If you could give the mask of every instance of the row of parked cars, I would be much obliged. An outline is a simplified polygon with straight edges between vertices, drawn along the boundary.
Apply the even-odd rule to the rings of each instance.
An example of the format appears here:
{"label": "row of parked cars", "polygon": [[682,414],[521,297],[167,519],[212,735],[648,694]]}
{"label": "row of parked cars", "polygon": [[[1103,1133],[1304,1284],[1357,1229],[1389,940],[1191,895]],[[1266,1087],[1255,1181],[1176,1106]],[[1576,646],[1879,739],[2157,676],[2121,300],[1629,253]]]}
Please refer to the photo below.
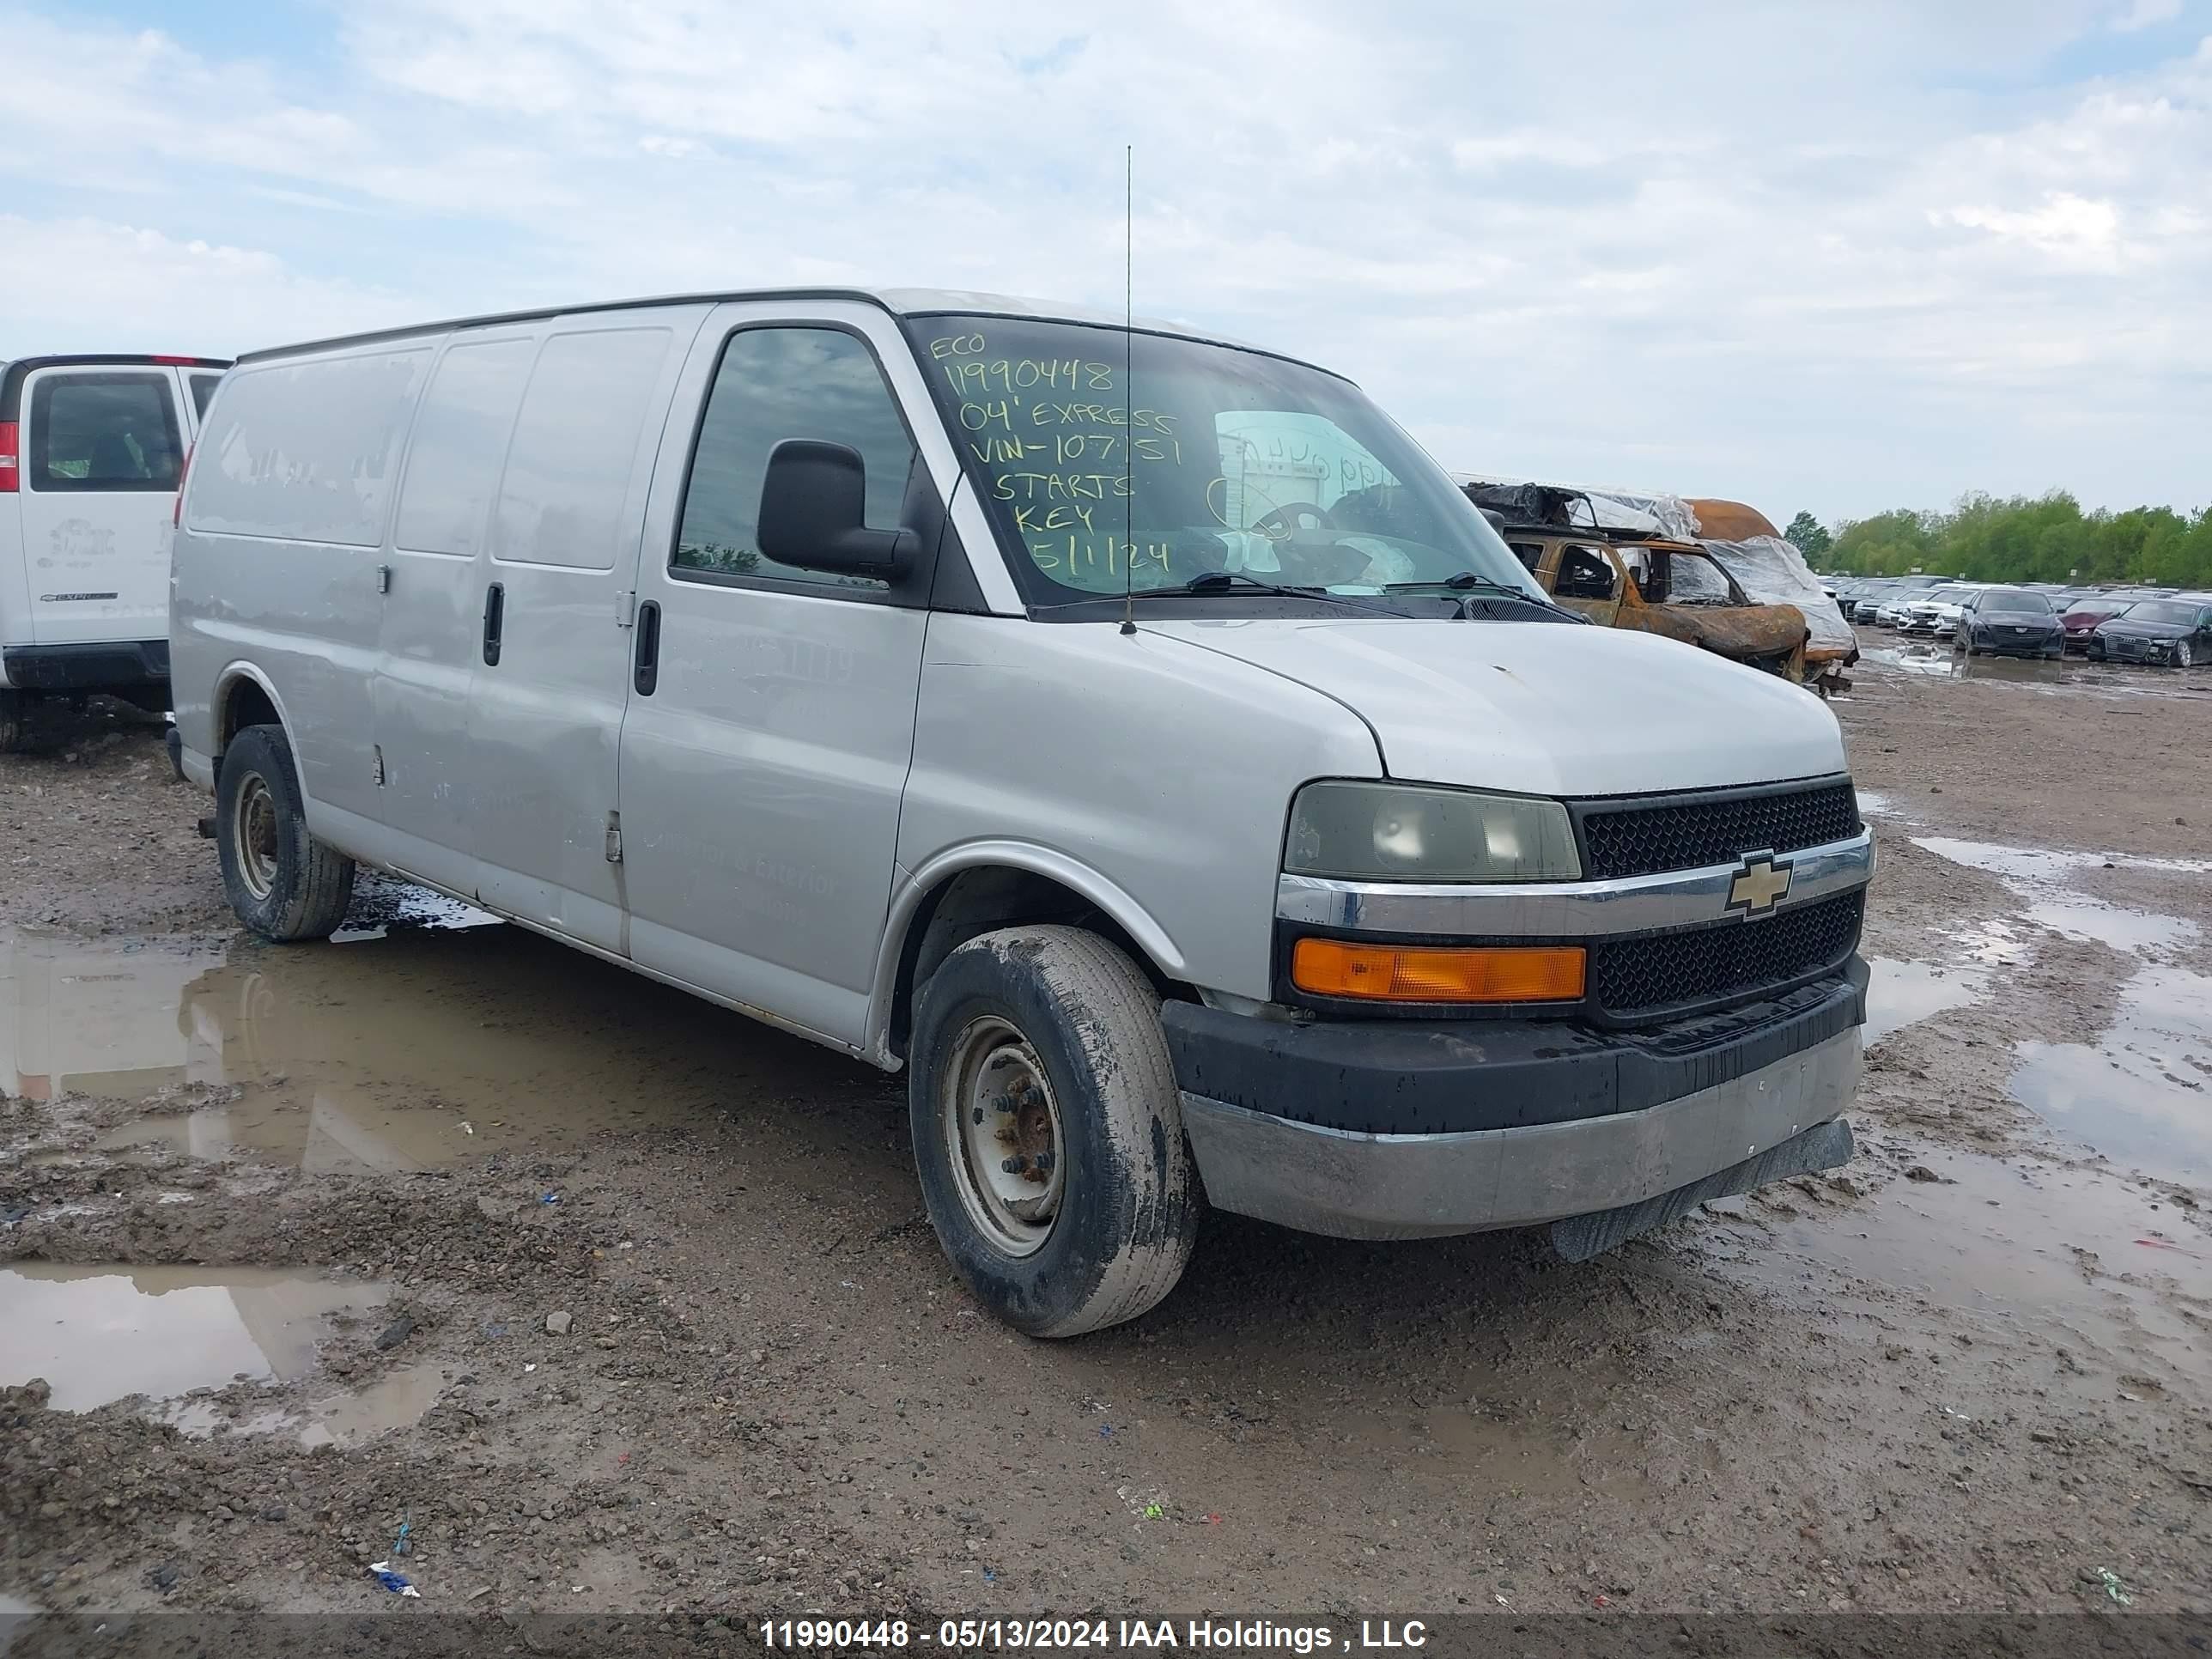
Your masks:
{"label": "row of parked cars", "polygon": [[1963,652],[2056,659],[2069,653],[2087,658],[2185,667],[2212,659],[2212,593],[2155,587],[2088,587],[2041,584],[1984,584],[1938,577],[1840,579],[1832,583],[1833,595],[1846,617],[1856,623],[1894,629],[1905,635],[1953,641]]}

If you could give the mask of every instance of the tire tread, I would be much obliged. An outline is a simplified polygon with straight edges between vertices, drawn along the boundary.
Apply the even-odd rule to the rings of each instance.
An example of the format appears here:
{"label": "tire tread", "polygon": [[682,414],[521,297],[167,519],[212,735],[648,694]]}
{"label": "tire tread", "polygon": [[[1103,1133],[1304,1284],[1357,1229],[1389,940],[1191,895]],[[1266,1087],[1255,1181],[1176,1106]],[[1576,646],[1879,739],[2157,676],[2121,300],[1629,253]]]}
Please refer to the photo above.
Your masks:
{"label": "tire tread", "polygon": [[1007,932],[1036,939],[1042,946],[1036,963],[1041,978],[1100,1023],[1106,1053],[1114,1055],[1136,1100],[1176,1102],[1175,1132],[1166,1139],[1165,1202],[1144,1217],[1109,1263],[1098,1286],[1079,1314],[1039,1334],[1065,1337],[1124,1322],[1155,1307],[1176,1285],[1188,1263],[1203,1206],[1188,1145],[1180,1128],[1179,1097],[1170,1054],[1158,1018],[1158,993],[1127,955],[1097,933],[1074,927],[1045,926]]}
{"label": "tire tread", "polygon": [[[225,881],[234,910],[247,925],[276,943],[288,943],[326,939],[341,926],[350,907],[356,868],[354,860],[311,835],[298,808],[302,797],[291,748],[282,726],[266,724],[244,728],[233,739],[223,760],[228,763],[236,757],[251,762],[256,747],[268,751],[261,769],[272,774],[283,817],[279,833],[291,839],[295,878],[289,892],[270,895],[283,902],[258,907],[233,876],[231,854],[224,858]],[[227,836],[231,819],[228,793],[218,782],[218,819]]]}
{"label": "tire tread", "polygon": [[[917,1158],[924,1161],[924,1193],[946,1251],[998,1311],[1015,1327],[1039,1338],[1072,1337],[1136,1317],[1169,1295],[1188,1262],[1204,1208],[1202,1188],[1182,1129],[1179,1094],[1158,1012],[1160,993],[1138,964],[1110,941],[1086,929],[1060,924],[1005,927],[967,940],[951,953],[921,991],[915,1028],[918,1043],[930,1032],[950,1033],[957,1012],[969,998],[1001,996],[1012,986],[1052,1028],[1048,1060],[1075,1070],[1079,1100],[1061,1091],[1060,1110],[1084,1112],[1080,1133],[1103,1158],[1077,1205],[1062,1210],[1063,1224],[1077,1230],[1045,1247],[1060,1259],[1045,1280],[1059,1286],[1043,1303],[1002,1301],[988,1283],[1000,1270],[977,1264],[967,1219],[936,1188],[942,1060],[916,1052],[910,1086]],[[1035,1044],[1048,1034],[1033,1029],[1025,1033]],[[1076,1262],[1085,1264],[1072,1281],[1066,1272]]]}

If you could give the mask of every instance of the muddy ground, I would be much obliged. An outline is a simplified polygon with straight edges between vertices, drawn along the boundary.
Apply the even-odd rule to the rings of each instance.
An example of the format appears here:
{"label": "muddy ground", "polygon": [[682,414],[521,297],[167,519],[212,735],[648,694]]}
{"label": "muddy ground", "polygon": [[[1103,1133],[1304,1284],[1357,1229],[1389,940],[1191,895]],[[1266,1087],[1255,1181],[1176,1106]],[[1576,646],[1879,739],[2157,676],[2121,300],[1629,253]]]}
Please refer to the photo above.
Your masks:
{"label": "muddy ground", "polygon": [[[0,763],[0,1384],[44,1381],[0,1397],[0,1610],[710,1611],[740,1625],[812,1610],[1431,1617],[1457,1612],[2207,1610],[2212,1586],[2212,678],[2037,665],[1954,674],[1885,651],[1838,708],[1882,849],[1865,949],[1876,962],[1875,1030],[1850,1170],[1723,1203],[1598,1262],[1564,1267],[1527,1235],[1382,1246],[1319,1240],[1217,1214],[1178,1292],[1137,1323],[1065,1345],[1029,1342],[981,1318],[940,1259],[912,1181],[900,1083],[538,939],[372,887],[343,943],[272,949],[237,933],[195,821],[206,804],[169,776],[155,723],[109,714]],[[421,1589],[403,1602],[366,1571],[387,1559]]]}

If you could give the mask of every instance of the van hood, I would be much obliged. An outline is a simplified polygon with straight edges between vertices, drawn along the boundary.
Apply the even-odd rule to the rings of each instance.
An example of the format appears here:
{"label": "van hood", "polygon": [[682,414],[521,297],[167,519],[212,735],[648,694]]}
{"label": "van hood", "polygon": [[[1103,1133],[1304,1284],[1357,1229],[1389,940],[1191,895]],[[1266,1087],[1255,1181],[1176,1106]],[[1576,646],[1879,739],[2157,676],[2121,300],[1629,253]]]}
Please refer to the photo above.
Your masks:
{"label": "van hood", "polygon": [[1389,776],[1539,795],[1596,796],[1735,786],[1838,773],[1847,767],[1838,721],[1814,694],[1777,677],[1657,636],[1597,626],[1352,617],[1319,619],[1172,619],[1142,623],[1146,631],[1254,665],[1334,699],[1363,717],[1375,731]]}

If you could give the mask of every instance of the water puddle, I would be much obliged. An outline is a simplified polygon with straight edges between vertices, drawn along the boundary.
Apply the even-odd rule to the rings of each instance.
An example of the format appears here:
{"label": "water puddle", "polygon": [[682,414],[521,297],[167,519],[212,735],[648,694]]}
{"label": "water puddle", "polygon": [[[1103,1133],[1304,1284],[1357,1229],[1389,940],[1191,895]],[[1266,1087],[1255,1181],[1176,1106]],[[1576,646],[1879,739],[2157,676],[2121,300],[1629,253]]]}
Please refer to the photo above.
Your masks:
{"label": "water puddle", "polygon": [[1987,988],[1989,975],[1986,968],[1951,966],[1936,963],[1871,958],[1863,1041],[1869,1045],[1900,1029],[1976,1000]]}
{"label": "water puddle", "polygon": [[165,1413],[162,1419],[190,1435],[201,1436],[223,1431],[236,1434],[290,1434],[304,1447],[330,1444],[349,1449],[386,1432],[414,1425],[432,1408],[451,1377],[439,1367],[424,1364],[399,1367],[361,1389],[313,1400],[301,1412],[273,1407],[233,1414],[218,1402],[204,1399],[182,1401]]}
{"label": "water puddle", "polygon": [[331,935],[331,943],[353,943],[385,938],[396,930],[446,931],[501,924],[497,917],[462,902],[376,872],[361,871],[344,926]]}
{"label": "water puddle", "polygon": [[414,1425],[428,1412],[450,1379],[447,1372],[434,1366],[420,1365],[396,1369],[364,1389],[313,1402],[300,1431],[301,1443],[310,1446],[326,1443],[349,1449],[386,1431]]}
{"label": "water puddle", "polygon": [[2163,1176],[2200,1182],[2212,1181],[2212,977],[2172,968],[2145,967],[2123,987],[2116,1022],[2095,1045],[2023,1043],[2009,1092],[2057,1129],[2119,1163],[2139,1166]]}
{"label": "water puddle", "polygon": [[[0,1090],[45,1101],[71,1094],[146,1101],[140,1115],[101,1136],[100,1150],[128,1157],[243,1158],[329,1175],[441,1168],[503,1149],[580,1150],[605,1131],[653,1123],[697,1124],[738,1102],[818,1095],[857,1074],[834,1056],[519,928],[472,925],[446,901],[423,894],[367,923],[346,944],[270,946],[249,940],[148,943],[74,939],[0,928]],[[189,1085],[219,1098],[191,1110],[191,1091],[170,1103],[164,1094]]]}
{"label": "water puddle", "polygon": [[2074,890],[2071,879],[2084,872],[2110,866],[2185,875],[2212,874],[2212,862],[2026,848],[1935,836],[1914,836],[1916,843],[1950,860],[1994,875],[2023,902],[2023,919],[2073,939],[2101,943],[2124,952],[2139,954],[2189,945],[2199,935],[2196,922],[2130,908]]}
{"label": "water puddle", "polygon": [[1927,1158],[1937,1182],[1893,1182],[1874,1198],[1835,1214],[1810,1206],[1747,1244],[1735,1266],[1765,1283],[1802,1290],[1810,1268],[1842,1271],[1952,1310],[1994,1331],[2028,1325],[2115,1356],[2155,1361],[2181,1376],[2201,1376],[2212,1359],[2212,1326],[2197,1311],[2212,1305],[2212,1241],[2173,1203],[2133,1188],[2109,1172],[2017,1165],[1979,1155],[1929,1152]]}
{"label": "water puddle", "polygon": [[1954,653],[1948,647],[1922,646],[1901,643],[1894,645],[1876,646],[1863,648],[1862,660],[1869,665],[1902,673],[1922,677],[1948,678],[1954,678]]}
{"label": "water puddle", "polygon": [[2088,695],[2107,698],[2191,698],[2212,695],[2212,687],[2186,672],[2116,666],[2072,656],[2061,660],[1984,655],[1969,657],[1948,641],[1897,639],[1893,643],[1862,644],[1862,668],[1877,676],[1886,673],[1920,678],[2013,684],[2041,695]]}
{"label": "water puddle", "polygon": [[2033,953],[2033,946],[2007,919],[1988,919],[1953,934],[1963,962],[1984,967],[2015,966],[2026,963]]}
{"label": "water puddle", "polygon": [[9,1652],[16,1637],[40,1611],[34,1604],[21,1597],[0,1592],[0,1656]]}
{"label": "water puddle", "polygon": [[1862,817],[1893,817],[1902,816],[1891,796],[1882,792],[1859,787],[1855,792],[1856,799]]}
{"label": "water puddle", "polygon": [[41,1102],[70,1092],[95,1095],[137,1094],[187,1081],[187,1066],[178,1030],[178,1012],[187,987],[221,957],[205,943],[88,941],[0,928],[0,1091]]}
{"label": "water puddle", "polygon": [[290,1382],[310,1371],[333,1314],[364,1312],[385,1301],[389,1289],[372,1283],[339,1281],[280,1270],[170,1266],[85,1266],[24,1261],[0,1270],[0,1328],[9,1337],[0,1353],[0,1382],[15,1385],[42,1376],[51,1386],[53,1408],[84,1412],[136,1394],[162,1400],[246,1379]]}

